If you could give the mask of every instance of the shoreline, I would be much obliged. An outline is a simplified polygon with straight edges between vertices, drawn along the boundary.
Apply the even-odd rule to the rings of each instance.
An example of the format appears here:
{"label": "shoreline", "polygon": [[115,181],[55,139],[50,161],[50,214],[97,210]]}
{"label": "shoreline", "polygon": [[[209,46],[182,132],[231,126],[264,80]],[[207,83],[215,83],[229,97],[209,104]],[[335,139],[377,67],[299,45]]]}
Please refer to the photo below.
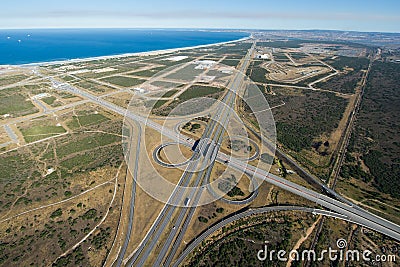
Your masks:
{"label": "shoreline", "polygon": [[41,62],[21,64],[16,64],[0,65],[2,67],[27,67],[46,66],[57,65],[61,64],[86,62],[98,60],[102,60],[123,58],[135,56],[147,56],[164,54],[171,53],[183,50],[188,50],[192,49],[208,47],[216,45],[221,45],[244,41],[251,39],[251,35],[247,36],[249,37],[244,37],[239,39],[228,41],[209,44],[190,46],[178,48],[162,49],[158,50],[154,50],[143,52],[139,52],[118,54],[101,56],[94,57],[78,58],[72,59],[60,60]]}

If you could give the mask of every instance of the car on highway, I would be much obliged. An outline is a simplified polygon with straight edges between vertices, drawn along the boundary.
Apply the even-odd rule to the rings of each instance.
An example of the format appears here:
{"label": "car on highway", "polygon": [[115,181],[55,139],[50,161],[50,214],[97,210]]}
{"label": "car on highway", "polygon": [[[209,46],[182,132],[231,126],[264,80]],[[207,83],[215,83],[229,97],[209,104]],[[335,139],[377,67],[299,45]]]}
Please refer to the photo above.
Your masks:
{"label": "car on highway", "polygon": [[189,205],[190,199],[191,198],[186,198],[184,202],[184,205],[187,206]]}

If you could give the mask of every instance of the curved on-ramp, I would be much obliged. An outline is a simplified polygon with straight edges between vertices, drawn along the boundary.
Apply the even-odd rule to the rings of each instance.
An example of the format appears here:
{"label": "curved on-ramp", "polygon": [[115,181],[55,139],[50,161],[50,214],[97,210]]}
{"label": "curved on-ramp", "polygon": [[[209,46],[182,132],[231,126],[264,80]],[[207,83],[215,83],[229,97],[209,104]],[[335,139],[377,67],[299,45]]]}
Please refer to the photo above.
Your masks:
{"label": "curved on-ramp", "polygon": [[177,145],[182,144],[180,145],[185,145],[187,144],[176,142],[168,142],[163,144],[162,144],[157,147],[153,150],[153,158],[156,163],[164,167],[171,168],[173,168],[183,166],[188,164],[191,160],[190,158],[183,162],[179,163],[168,163],[163,161],[160,157],[160,153],[162,149],[170,145]]}

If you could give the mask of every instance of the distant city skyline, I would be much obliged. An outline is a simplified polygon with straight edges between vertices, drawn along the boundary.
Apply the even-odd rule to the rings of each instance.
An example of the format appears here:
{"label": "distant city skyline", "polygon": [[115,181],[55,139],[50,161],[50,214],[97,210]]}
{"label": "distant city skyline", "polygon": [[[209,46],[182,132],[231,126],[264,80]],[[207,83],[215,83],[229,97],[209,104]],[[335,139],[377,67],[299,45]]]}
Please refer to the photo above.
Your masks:
{"label": "distant city skyline", "polygon": [[22,0],[2,3],[0,11],[0,29],[52,28],[206,28],[249,29],[271,29],[306,30],[311,29],[357,31],[400,32],[400,1],[393,0],[379,1],[366,0],[362,1],[346,1],[342,0],[330,1],[296,1],[292,0],[282,1],[263,1],[259,0],[247,1],[208,0],[198,1],[187,1],[177,0],[163,1],[159,0],[143,1],[116,0],[112,1],[99,0],[95,1],[90,0],[84,1],[73,0],[65,1],[36,0],[36,1]]}

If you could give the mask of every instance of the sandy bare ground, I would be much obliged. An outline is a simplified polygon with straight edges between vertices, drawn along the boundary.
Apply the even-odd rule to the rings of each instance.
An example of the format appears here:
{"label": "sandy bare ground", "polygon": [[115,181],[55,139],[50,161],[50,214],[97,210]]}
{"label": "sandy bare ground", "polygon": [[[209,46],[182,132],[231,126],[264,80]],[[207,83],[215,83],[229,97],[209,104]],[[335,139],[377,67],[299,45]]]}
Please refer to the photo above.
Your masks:
{"label": "sandy bare ground", "polygon": [[[292,249],[293,250],[298,250],[303,242],[307,240],[314,230],[316,226],[319,222],[321,220],[322,216],[319,216],[315,222],[307,229],[306,234],[307,235],[303,236],[300,238]],[[289,257],[287,262],[286,267],[290,267],[293,260]]]}

